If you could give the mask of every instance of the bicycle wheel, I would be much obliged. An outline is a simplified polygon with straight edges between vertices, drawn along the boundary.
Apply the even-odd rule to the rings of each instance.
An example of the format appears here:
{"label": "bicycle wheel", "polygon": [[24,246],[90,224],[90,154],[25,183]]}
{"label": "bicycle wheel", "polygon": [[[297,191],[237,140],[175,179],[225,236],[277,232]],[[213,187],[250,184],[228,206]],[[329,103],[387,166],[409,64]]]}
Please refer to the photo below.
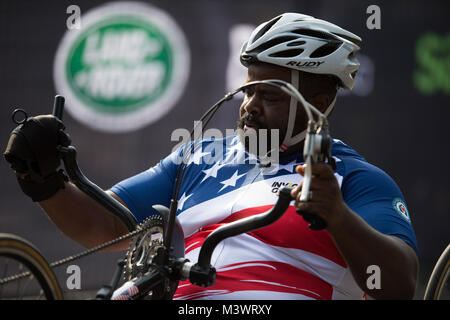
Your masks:
{"label": "bicycle wheel", "polygon": [[437,262],[433,270],[429,280],[425,291],[424,300],[450,300],[450,243],[443,252]]}
{"label": "bicycle wheel", "polygon": [[58,300],[63,299],[63,295],[56,277],[50,266],[37,249],[31,243],[20,237],[12,234],[0,233],[0,299],[37,299]]}

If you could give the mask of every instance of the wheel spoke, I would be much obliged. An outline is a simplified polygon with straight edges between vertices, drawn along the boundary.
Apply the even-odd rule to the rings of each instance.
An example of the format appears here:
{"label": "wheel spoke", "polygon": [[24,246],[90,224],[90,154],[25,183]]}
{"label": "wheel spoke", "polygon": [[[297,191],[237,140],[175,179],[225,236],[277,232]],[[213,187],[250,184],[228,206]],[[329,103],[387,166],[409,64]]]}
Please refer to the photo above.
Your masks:
{"label": "wheel spoke", "polygon": [[0,298],[11,299],[58,299],[62,298],[62,293],[55,275],[51,267],[35,247],[27,241],[15,235],[0,233],[0,272]]}

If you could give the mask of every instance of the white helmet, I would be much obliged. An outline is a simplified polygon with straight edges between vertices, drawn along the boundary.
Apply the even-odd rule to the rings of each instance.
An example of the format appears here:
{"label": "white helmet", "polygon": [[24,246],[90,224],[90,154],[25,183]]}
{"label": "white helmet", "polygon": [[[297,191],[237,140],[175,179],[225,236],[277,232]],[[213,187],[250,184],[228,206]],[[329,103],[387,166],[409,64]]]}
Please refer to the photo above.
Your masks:
{"label": "white helmet", "polygon": [[354,54],[361,48],[356,44],[362,41],[360,37],[333,24],[307,15],[292,13],[284,13],[258,26],[251,35],[249,41],[243,45],[240,57],[241,62],[245,67],[254,62],[263,62],[273,64],[292,69],[311,73],[332,75],[339,79],[339,85],[346,89],[352,89],[354,85],[354,78],[360,65]]}

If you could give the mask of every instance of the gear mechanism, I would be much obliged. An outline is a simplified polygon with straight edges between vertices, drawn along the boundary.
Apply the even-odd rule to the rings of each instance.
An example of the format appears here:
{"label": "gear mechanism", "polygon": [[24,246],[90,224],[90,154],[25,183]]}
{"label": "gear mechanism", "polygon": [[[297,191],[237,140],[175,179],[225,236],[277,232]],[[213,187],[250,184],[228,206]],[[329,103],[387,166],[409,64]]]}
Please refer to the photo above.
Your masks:
{"label": "gear mechanism", "polygon": [[162,218],[158,215],[148,217],[144,222],[137,226],[137,230],[147,230],[138,234],[132,238],[129,249],[126,255],[124,273],[125,280],[128,281],[134,278],[143,276],[149,269],[156,252],[156,247],[163,245],[163,237],[164,223]]}
{"label": "gear mechanism", "polygon": [[[153,261],[157,253],[158,248],[164,247],[164,221],[162,217],[158,215],[153,215],[148,218],[142,223],[138,225],[136,230],[144,230],[132,238],[130,245],[125,258],[124,275],[125,281],[129,281],[137,277],[141,277],[150,271],[155,268],[167,274],[167,270],[163,270]],[[166,299],[171,299],[178,286],[178,281],[171,280],[166,277],[153,291],[149,297],[149,299],[155,300]]]}

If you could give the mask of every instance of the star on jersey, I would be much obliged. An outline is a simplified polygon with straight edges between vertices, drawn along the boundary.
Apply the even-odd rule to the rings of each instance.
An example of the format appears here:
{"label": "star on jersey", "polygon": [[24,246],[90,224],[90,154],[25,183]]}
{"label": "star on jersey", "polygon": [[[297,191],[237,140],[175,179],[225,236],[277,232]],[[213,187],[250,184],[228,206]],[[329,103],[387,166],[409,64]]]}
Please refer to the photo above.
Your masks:
{"label": "star on jersey", "polygon": [[281,169],[289,171],[291,174],[294,170],[294,168],[298,166],[298,163],[295,161],[293,161],[287,164],[277,166],[280,168],[277,170],[283,170]]}
{"label": "star on jersey", "polygon": [[203,156],[210,154],[209,152],[203,152],[200,150],[197,151],[196,150],[189,160],[187,164],[188,165],[192,163],[197,164],[201,164],[202,162],[202,160],[201,160]]}
{"label": "star on jersey", "polygon": [[218,171],[224,166],[225,166],[225,163],[218,163],[216,164],[210,168],[205,170],[201,170],[205,173],[205,175],[200,183],[204,183],[203,182],[210,177],[217,178]]}
{"label": "star on jersey", "polygon": [[187,196],[186,197],[186,193],[183,193],[183,194],[179,200],[178,203],[178,208],[179,210],[183,210],[184,204],[186,200],[190,198],[193,194],[191,194]]}
{"label": "star on jersey", "polygon": [[245,175],[245,173],[240,175],[238,175],[238,170],[236,170],[232,177],[221,182],[220,183],[224,185],[218,192],[220,192],[227,187],[231,186],[234,187],[235,187],[237,180],[241,178],[241,177]]}
{"label": "star on jersey", "polygon": [[245,155],[245,153],[242,147],[239,143],[238,143],[234,145],[227,150],[225,159],[224,160],[225,163],[236,162],[240,161],[240,160],[244,159]]}

